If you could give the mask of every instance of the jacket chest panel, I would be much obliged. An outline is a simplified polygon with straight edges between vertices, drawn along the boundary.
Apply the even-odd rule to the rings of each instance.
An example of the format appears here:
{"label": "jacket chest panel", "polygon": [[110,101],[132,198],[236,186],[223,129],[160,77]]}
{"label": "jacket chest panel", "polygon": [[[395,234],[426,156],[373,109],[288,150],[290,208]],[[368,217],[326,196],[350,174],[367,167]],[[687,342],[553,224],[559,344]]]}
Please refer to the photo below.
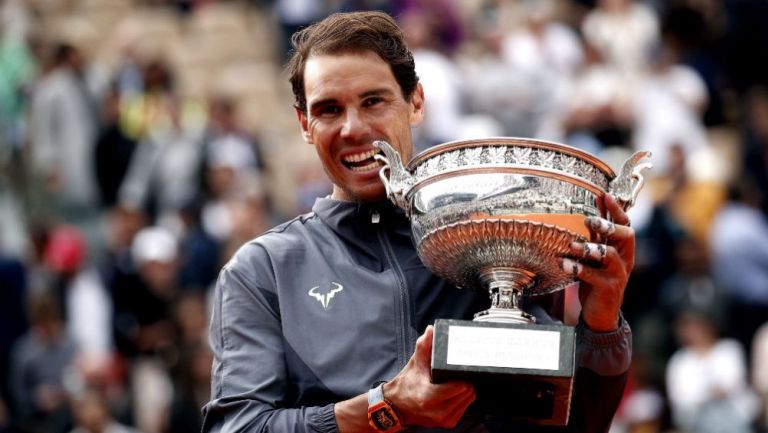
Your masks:
{"label": "jacket chest panel", "polygon": [[399,343],[396,332],[399,327],[398,311],[401,307],[398,292],[398,278],[392,269],[376,272],[346,263],[338,262],[303,270],[296,269],[292,274],[293,283],[289,293],[281,293],[280,299],[283,333],[288,344],[297,357],[293,366],[289,360],[288,367],[297,382],[307,379],[306,383],[295,383],[299,388],[317,386],[318,380],[335,394],[359,393],[368,388],[374,381],[394,375],[400,368],[397,356]]}

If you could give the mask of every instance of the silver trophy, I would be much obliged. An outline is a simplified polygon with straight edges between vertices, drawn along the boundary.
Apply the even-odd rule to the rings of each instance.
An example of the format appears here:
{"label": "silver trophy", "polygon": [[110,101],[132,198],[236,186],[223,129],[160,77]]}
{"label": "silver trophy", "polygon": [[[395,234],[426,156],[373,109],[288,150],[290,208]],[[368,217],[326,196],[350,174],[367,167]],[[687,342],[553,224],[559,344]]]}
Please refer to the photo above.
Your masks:
{"label": "silver trophy", "polygon": [[[651,154],[639,151],[626,160],[618,175],[606,164],[591,154],[569,146],[540,140],[517,138],[490,138],[444,143],[420,153],[406,167],[397,152],[384,140],[373,143],[384,153],[375,157],[385,164],[379,173],[389,199],[404,210],[411,221],[413,238],[421,260],[433,272],[460,287],[488,291],[491,298],[490,308],[475,315],[474,321],[438,320],[435,325],[432,373],[434,381],[466,379],[487,383],[484,388],[499,388],[499,383],[514,382],[521,388],[520,416],[533,423],[563,425],[567,423],[574,370],[575,337],[572,328],[559,325],[536,325],[534,317],[520,309],[522,298],[556,292],[574,282],[573,275],[562,270],[559,262],[572,242],[588,240],[590,235],[583,221],[588,216],[607,217],[600,198],[611,193],[626,210],[632,206],[644,182],[643,173],[652,164],[642,161]],[[538,406],[529,404],[538,398],[543,399]]]}

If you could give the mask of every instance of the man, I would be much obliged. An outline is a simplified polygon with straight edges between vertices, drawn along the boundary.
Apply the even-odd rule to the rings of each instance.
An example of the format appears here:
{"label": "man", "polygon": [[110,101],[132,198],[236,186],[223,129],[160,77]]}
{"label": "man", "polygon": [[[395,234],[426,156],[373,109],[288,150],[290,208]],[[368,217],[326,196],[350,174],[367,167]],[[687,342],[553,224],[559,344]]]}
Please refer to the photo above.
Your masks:
{"label": "man", "polygon": [[[469,407],[476,397],[472,384],[461,382],[430,384],[429,373],[433,321],[437,318],[468,318],[488,304],[487,295],[457,289],[429,272],[421,263],[411,241],[409,223],[403,213],[387,202],[372,141],[385,139],[408,161],[412,152],[410,128],[418,125],[424,115],[424,94],[414,71],[413,59],[394,20],[381,12],[335,14],[293,36],[295,51],[288,67],[296,100],[296,110],[305,140],[315,147],[334,188],[331,197],[317,200],[313,212],[276,227],[243,247],[221,273],[217,286],[211,328],[214,359],[211,402],[205,407],[204,431],[293,432],[374,432],[367,419],[369,389],[374,388],[373,397],[382,394],[408,431],[525,431],[529,428],[494,419]],[[581,278],[582,322],[579,326],[577,394],[572,409],[571,431],[605,432],[621,394],[631,354],[630,331],[619,315],[623,290],[633,263],[634,235],[630,228],[597,220],[591,225],[605,235],[608,227],[614,228],[602,267],[591,267],[566,258],[564,267]],[[628,223],[628,218],[611,199],[604,201],[616,222]],[[551,320],[542,306],[530,305],[540,322]],[[582,257],[585,245],[577,244],[572,248],[573,257]]]}
{"label": "man", "polygon": [[[90,82],[84,57],[76,47],[62,42],[53,49],[53,68],[41,79],[34,92],[30,108],[31,114],[32,167],[43,182],[45,197],[58,206],[56,210],[70,220],[77,221],[81,227],[91,220],[86,216],[92,216],[97,207],[97,192],[92,160],[97,131],[98,120],[96,107],[94,103],[95,93]],[[45,202],[40,206],[49,206]]]}

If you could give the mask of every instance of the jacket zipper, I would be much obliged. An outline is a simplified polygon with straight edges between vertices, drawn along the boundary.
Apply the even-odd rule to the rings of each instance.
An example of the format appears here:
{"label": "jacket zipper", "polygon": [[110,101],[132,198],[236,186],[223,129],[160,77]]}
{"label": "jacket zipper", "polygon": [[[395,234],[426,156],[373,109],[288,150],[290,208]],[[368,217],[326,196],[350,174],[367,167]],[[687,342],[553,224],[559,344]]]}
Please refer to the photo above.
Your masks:
{"label": "jacket zipper", "polygon": [[397,293],[400,302],[396,307],[396,312],[399,316],[400,321],[399,332],[400,347],[399,348],[398,359],[401,368],[405,366],[409,358],[409,353],[415,343],[411,342],[409,337],[410,321],[410,304],[406,281],[404,274],[397,260],[396,256],[389,240],[386,235],[382,226],[378,224],[380,220],[380,214],[377,210],[372,213],[372,222],[378,225],[377,234],[387,261],[394,270],[397,280]]}

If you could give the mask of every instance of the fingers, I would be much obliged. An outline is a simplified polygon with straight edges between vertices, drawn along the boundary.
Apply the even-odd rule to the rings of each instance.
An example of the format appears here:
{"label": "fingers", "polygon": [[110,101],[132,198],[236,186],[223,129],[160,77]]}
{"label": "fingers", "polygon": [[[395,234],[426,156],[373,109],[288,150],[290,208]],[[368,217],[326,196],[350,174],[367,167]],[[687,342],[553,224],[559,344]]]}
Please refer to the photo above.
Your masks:
{"label": "fingers", "polygon": [[606,205],[607,214],[610,218],[613,221],[620,225],[629,226],[630,224],[630,219],[624,210],[621,206],[616,200],[614,196],[610,194],[606,194],[604,199],[605,207]]}
{"label": "fingers", "polygon": [[465,393],[462,397],[456,399],[451,403],[444,419],[440,424],[440,427],[449,428],[455,427],[468,408],[476,399],[476,394],[472,388],[469,392]]}
{"label": "fingers", "polygon": [[622,249],[614,246],[599,243],[585,242],[573,242],[570,246],[568,257],[564,258],[561,264],[562,270],[575,278],[585,280],[585,272],[589,272],[593,271],[613,275],[619,271],[623,271],[618,274],[629,273],[633,265],[633,257],[629,254],[627,258],[622,255]]}
{"label": "fingers", "polygon": [[473,386],[468,382],[454,381],[437,384],[431,383],[430,378],[431,351],[434,332],[434,328],[430,325],[417,341],[414,354],[403,370],[391,381],[385,384],[385,394],[397,409],[404,423],[428,427],[453,427],[458,421],[475,398],[475,392]]}
{"label": "fingers", "polygon": [[585,224],[590,231],[596,235],[600,239],[604,239],[608,241],[622,241],[634,236],[634,230],[630,227],[618,224],[599,217],[590,216],[585,219]]}
{"label": "fingers", "polygon": [[421,336],[417,340],[414,353],[414,356],[420,366],[426,366],[427,369],[431,364],[431,356],[433,339],[434,329],[433,325],[429,325]]}
{"label": "fingers", "polygon": [[575,242],[571,244],[571,253],[577,257],[581,257],[582,260],[590,261],[602,264],[607,256],[609,248],[614,248],[600,243],[582,242]]}
{"label": "fingers", "polygon": [[[609,280],[625,280],[628,273],[623,266],[604,266],[602,267],[586,265],[570,258],[563,258],[561,264],[562,270],[573,277],[574,279],[578,279],[592,285],[605,286]],[[620,263],[617,260],[610,263]]]}
{"label": "fingers", "polygon": [[629,217],[613,196],[607,193],[604,197],[604,201],[606,209],[606,218],[603,218],[591,216],[586,218],[585,224],[594,235],[593,239],[610,243],[616,243],[625,241],[634,238],[634,231],[629,227],[630,223]]}
{"label": "fingers", "polygon": [[[434,331],[434,327],[430,324],[421,336],[417,340],[413,358],[417,368],[428,379],[430,375],[432,350]],[[473,388],[470,384],[462,382],[449,382],[440,384],[430,384],[430,388],[428,392],[436,394],[438,400],[448,400],[467,392],[473,392]]]}

